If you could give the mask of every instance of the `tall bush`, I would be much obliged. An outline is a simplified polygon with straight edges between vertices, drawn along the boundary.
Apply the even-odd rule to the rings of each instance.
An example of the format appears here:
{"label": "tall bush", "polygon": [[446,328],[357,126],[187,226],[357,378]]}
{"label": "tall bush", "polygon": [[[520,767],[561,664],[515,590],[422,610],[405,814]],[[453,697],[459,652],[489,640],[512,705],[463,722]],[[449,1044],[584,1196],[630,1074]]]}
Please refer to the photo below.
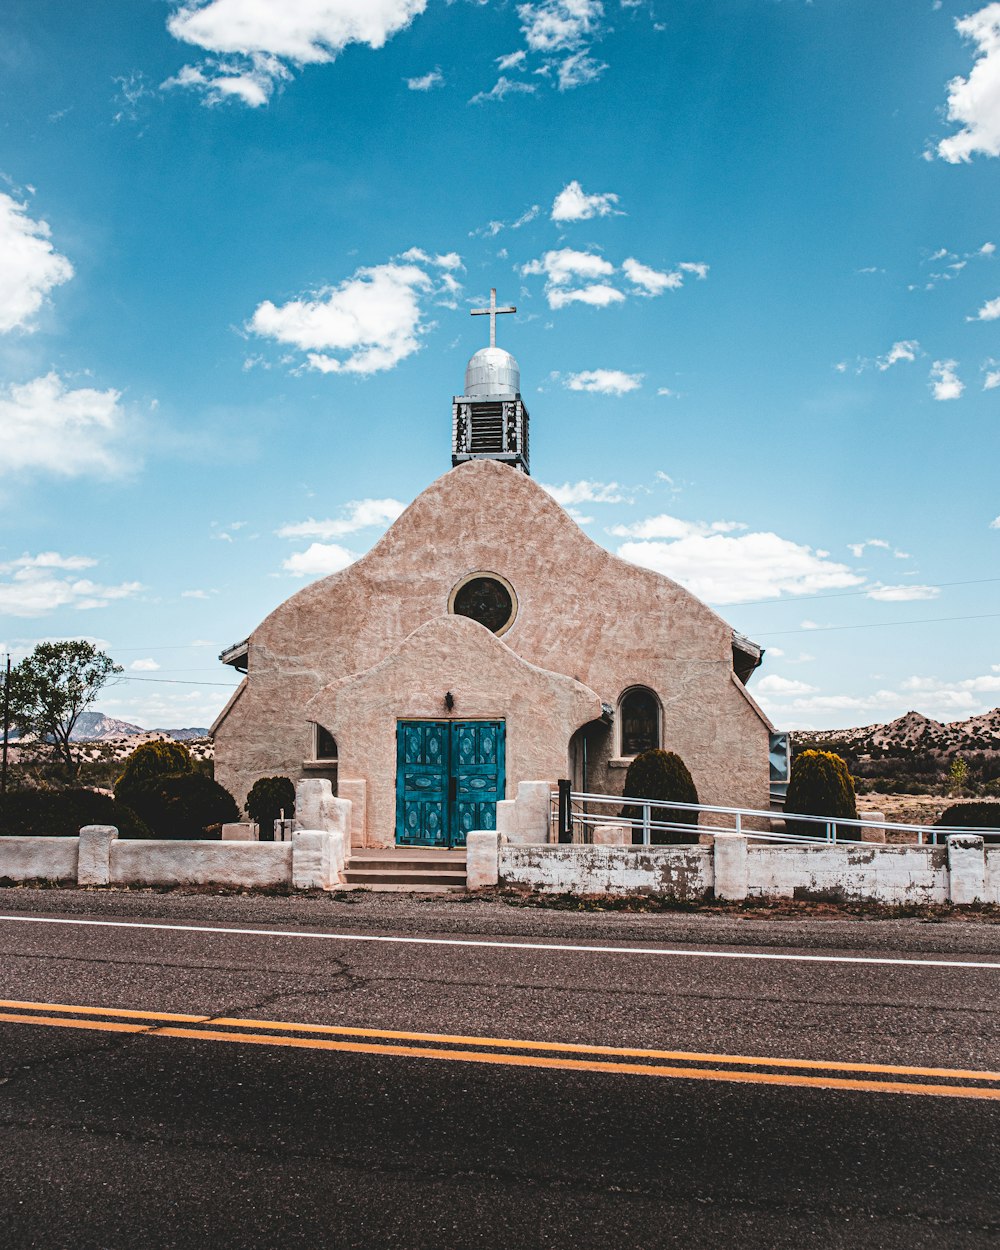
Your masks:
{"label": "tall bush", "polygon": [[[835,753],[819,750],[807,750],[796,756],[792,768],[785,804],[785,815],[796,814],[857,819],[856,799],[853,781],[844,760]],[[785,820],[789,831],[800,835],[824,837],[825,825],[815,822]],[[840,836],[858,838],[858,831],[849,826],[840,830]]]}
{"label": "tall bush", "polygon": [[81,827],[95,824],[116,826],[121,838],[150,837],[150,831],[143,821],[128,807],[105,794],[85,789],[65,789],[61,790],[21,790],[8,793],[0,809],[0,834],[12,836],[59,837],[73,837],[78,835]]}
{"label": "tall bush", "polygon": [[168,739],[143,743],[134,750],[127,759],[122,773],[114,783],[115,798],[122,799],[138,785],[151,779],[169,774],[188,773],[193,770],[193,761],[187,747],[182,743]]}
{"label": "tall bush", "polygon": [[273,839],[274,822],[279,819],[283,810],[286,817],[293,817],[295,808],[295,785],[289,778],[284,776],[272,776],[258,779],[251,788],[246,799],[245,810],[252,820],[258,824],[260,839],[265,840]]}
{"label": "tall bush", "polygon": [[[935,824],[939,827],[961,827],[981,829],[1000,829],[1000,801],[980,801],[952,805],[944,811]],[[985,835],[990,843],[1000,841],[1000,836]]]}
{"label": "tall bush", "polygon": [[219,838],[222,832],[211,827],[239,821],[239,811],[233,796],[217,782],[198,772],[181,772],[156,776],[140,782],[128,790],[128,801],[139,816],[150,828],[155,838],[178,839]]}
{"label": "tall bush", "polygon": [[[628,767],[622,797],[643,798],[697,804],[699,800],[697,789],[689,771],[681,758],[675,753],[653,748],[636,756]],[[698,824],[698,812],[658,805],[651,810],[651,820],[693,826]],[[682,844],[697,840],[697,835],[689,835],[686,830],[672,830],[652,829],[651,842],[658,844]],[[622,807],[621,816],[640,825],[633,824],[633,843],[641,843],[643,808],[635,803]]]}

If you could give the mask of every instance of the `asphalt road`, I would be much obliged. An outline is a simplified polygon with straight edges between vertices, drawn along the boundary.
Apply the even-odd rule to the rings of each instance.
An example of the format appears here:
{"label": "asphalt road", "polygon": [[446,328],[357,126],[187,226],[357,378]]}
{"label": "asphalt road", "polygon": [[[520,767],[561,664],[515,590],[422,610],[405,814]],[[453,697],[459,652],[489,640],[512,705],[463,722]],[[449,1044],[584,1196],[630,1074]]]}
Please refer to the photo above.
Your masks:
{"label": "asphalt road", "polygon": [[477,900],[384,896],[296,899],[10,889],[0,892],[0,1240],[7,1247],[417,1247],[994,1246],[1000,1238],[1000,927],[975,923],[584,914],[528,910]]}

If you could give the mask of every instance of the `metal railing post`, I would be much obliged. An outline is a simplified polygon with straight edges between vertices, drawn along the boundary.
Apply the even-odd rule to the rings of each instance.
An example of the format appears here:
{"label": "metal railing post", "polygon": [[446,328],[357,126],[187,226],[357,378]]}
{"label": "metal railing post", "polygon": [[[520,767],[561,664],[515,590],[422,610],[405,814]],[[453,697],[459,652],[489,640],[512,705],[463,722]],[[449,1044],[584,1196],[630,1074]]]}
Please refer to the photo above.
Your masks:
{"label": "metal railing post", "polygon": [[742,815],[740,812],[736,812],[735,817],[735,828],[734,830],[736,834],[742,834]]}
{"label": "metal railing post", "polygon": [[559,803],[558,826],[558,842],[563,843],[572,843],[571,798],[571,780],[561,779],[558,782]]}
{"label": "metal railing post", "polygon": [[648,847],[651,843],[651,831],[650,827],[651,817],[651,805],[648,801],[643,804],[643,823],[642,844]]}

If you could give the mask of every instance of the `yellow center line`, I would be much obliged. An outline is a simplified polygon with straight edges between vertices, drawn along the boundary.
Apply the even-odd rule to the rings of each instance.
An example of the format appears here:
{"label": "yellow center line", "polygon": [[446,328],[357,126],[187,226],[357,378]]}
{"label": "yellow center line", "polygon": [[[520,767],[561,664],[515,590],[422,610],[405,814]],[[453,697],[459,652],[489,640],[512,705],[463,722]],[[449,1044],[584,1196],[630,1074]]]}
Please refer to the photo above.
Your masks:
{"label": "yellow center line", "polygon": [[816,1077],[790,1074],[676,1067],[660,1065],[582,1060],[536,1055],[508,1054],[343,1041],[317,1037],[306,1038],[246,1033],[224,1033],[212,1029],[171,1027],[151,1028],[142,1024],[66,1018],[0,1014],[0,1019],[26,1024],[175,1038],[376,1055],[428,1059],[567,1071],[793,1087],[990,1100],[1000,1100],[1000,1089],[958,1085],[873,1081],[828,1076]]}
{"label": "yellow center line", "polygon": [[[597,1055],[631,1059],[644,1059],[827,1071],[855,1072],[865,1074],[1000,1082],[1000,1072],[781,1057],[747,1056],[714,1053],[616,1047],[592,1044],[536,1041],[493,1037],[413,1032],[205,1015],[198,1015],[0,1000],[0,1007],[30,1010],[117,1017],[150,1021],[150,1026],[139,1026],[125,1031],[152,1031],[174,1035],[169,1029],[154,1028],[156,1022],[210,1024],[216,1028],[262,1029],[357,1038],[553,1052],[578,1055]],[[60,1021],[0,1013],[1,1021],[56,1024]],[[392,1053],[404,1051],[402,1047],[390,1047]],[[218,1033],[217,1037],[247,1036]],[[192,1030],[184,1030],[184,1036],[192,1035]],[[271,1041],[277,1044],[283,1039],[275,1037]],[[445,1053],[435,1049],[432,1054]]]}

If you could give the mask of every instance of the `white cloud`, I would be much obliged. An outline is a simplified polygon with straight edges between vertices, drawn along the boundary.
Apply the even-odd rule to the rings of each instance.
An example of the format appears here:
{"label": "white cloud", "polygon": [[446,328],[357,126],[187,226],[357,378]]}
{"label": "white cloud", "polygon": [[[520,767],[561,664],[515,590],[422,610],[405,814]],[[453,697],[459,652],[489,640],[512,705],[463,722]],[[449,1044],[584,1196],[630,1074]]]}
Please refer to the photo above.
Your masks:
{"label": "white cloud", "polygon": [[129,665],[130,671],[143,672],[154,672],[160,669],[160,664],[150,657],[145,659],[136,659]]}
{"label": "white cloud", "polygon": [[616,482],[604,483],[587,480],[581,480],[574,483],[567,482],[560,485],[542,483],[543,489],[549,493],[555,501],[564,507],[582,503],[607,503],[612,504],[632,502],[631,498],[626,489]]}
{"label": "white cloud", "polygon": [[167,20],[168,31],[176,38],[215,54],[196,66],[186,66],[164,86],[187,86],[201,91],[207,104],[237,98],[254,108],[267,102],[277,82],[290,76],[290,66],[330,62],[350,43],[360,43],[376,50],[425,10],[427,0],[281,0],[281,4],[252,0],[194,0],[176,10]]}
{"label": "white cloud", "polygon": [[[541,211],[540,206],[536,204],[529,207],[516,219],[509,223],[499,220],[492,220],[486,225],[469,232],[471,237],[480,237],[493,238],[505,229],[518,229],[534,220]],[[505,251],[502,255],[506,255]]]}
{"label": "white cloud", "polygon": [[[799,680],[788,679],[775,674],[769,674],[754,683],[754,693],[768,694],[781,696],[810,694],[816,692],[817,688]],[[768,653],[773,655],[775,649],[768,648]]]}
{"label": "white cloud", "polygon": [[990,523],[990,529],[996,529],[1000,530],[1000,514]]}
{"label": "white cloud", "polygon": [[615,266],[602,257],[593,253],[580,251],[569,248],[547,251],[541,258],[530,262],[521,268],[522,275],[537,275],[544,274],[548,281],[556,285],[564,285],[574,278],[593,279],[611,276],[615,271]]}
{"label": "white cloud", "polygon": [[856,558],[861,558],[866,548],[877,548],[889,550],[891,545],[885,540],[877,538],[873,538],[857,543],[851,543],[847,544],[848,548]]}
{"label": "white cloud", "polygon": [[613,192],[588,194],[584,192],[579,181],[573,180],[564,187],[555,198],[551,212],[551,220],[558,222],[588,220],[595,217],[601,217],[621,213],[617,206],[620,197]]}
{"label": "white cloud", "polygon": [[938,144],[938,155],[952,164],[968,161],[977,153],[993,156],[1000,155],[1000,3],[992,2],[973,14],[956,20],[955,27],[961,36],[976,45],[976,58],[968,78],[957,76],[948,83],[947,120],[960,124],[961,129]]}
{"label": "white cloud", "polygon": [[204,601],[209,599],[210,597],[218,592],[214,590],[209,591],[204,589],[192,589],[181,591],[181,597],[184,598]]}
{"label": "white cloud", "polygon": [[452,300],[459,285],[450,273],[430,273],[431,268],[450,270],[462,263],[455,253],[432,258],[418,248],[386,264],[360,269],[337,286],[306,295],[279,306],[268,299],[258,306],[246,328],[254,333],[294,347],[305,353],[309,367],[327,373],[369,374],[393,368],[420,348],[419,338],[428,328],[424,320],[424,302],[435,298]]}
{"label": "white cloud", "polygon": [[541,0],[541,3],[525,3],[517,7],[526,44],[531,51],[544,53],[563,52],[575,49],[585,40],[594,37],[599,33],[604,8],[600,0]]}
{"label": "white cloud", "polygon": [[134,596],[143,589],[139,582],[122,583],[116,586],[107,586],[73,575],[83,569],[92,567],[98,562],[85,556],[63,556],[55,552],[44,552],[34,556],[25,555],[0,566],[0,613],[21,617],[41,616],[63,607],[83,610],[105,607],[110,603]]}
{"label": "white cloud", "polygon": [[570,390],[613,395],[622,395],[640,388],[643,374],[630,374],[617,370],[597,369],[566,375],[562,380],[565,387]]}
{"label": "white cloud", "polygon": [[435,69],[420,77],[405,78],[406,86],[412,91],[425,92],[437,87],[444,85],[444,78],[439,68]]}
{"label": "white cloud", "polygon": [[633,258],[627,258],[623,263],[622,268],[627,278],[635,285],[641,288],[643,292],[651,296],[658,295],[668,289],[677,289],[683,285],[683,275],[678,272],[662,272],[645,265]]}
{"label": "white cloud", "polygon": [[674,578],[702,599],[721,604],[848,588],[861,584],[863,579],[847,567],[804,545],[795,543],[770,532],[752,532],[736,536],[715,532],[705,533],[700,525],[695,525],[672,541],[628,541],[618,549],[618,554],[628,560]]}
{"label": "white cloud", "polygon": [[42,471],[65,477],[87,474],[110,475],[122,471],[125,466],[115,445],[123,432],[124,414],[120,404],[120,392],[113,390],[100,391],[90,388],[68,389],[65,383],[54,371],[21,385],[13,384],[0,392],[0,472]]}
{"label": "white cloud", "polygon": [[596,81],[608,67],[606,63],[598,61],[585,51],[581,50],[566,57],[557,64],[557,86],[559,91],[565,91]]}
{"label": "white cloud", "polygon": [[33,220],[27,214],[25,204],[19,203],[5,193],[0,193],[0,332],[8,332],[16,328],[31,329],[32,320],[53,288],[72,279],[74,272],[71,262],[54,250],[50,240],[50,228],[46,222]]}
{"label": "white cloud", "polygon": [[340,571],[352,563],[357,558],[352,552],[338,544],[326,544],[314,542],[305,551],[294,553],[283,562],[282,568],[295,576],[304,577],[324,576]]}
{"label": "white cloud", "polygon": [[885,602],[905,602],[937,599],[940,594],[940,590],[937,586],[915,584],[903,585],[893,585],[877,584],[866,592],[866,597],[873,600]]}
{"label": "white cloud", "polygon": [[397,519],[404,510],[405,505],[399,501],[391,498],[379,499],[364,499],[348,503],[345,508],[345,515],[338,519],[318,520],[310,519],[304,522],[287,524],[276,530],[278,536],[288,538],[312,538],[327,540],[352,534],[369,527],[385,527]]}
{"label": "white cloud", "polygon": [[914,362],[920,346],[916,340],[902,340],[894,343],[886,355],[877,358],[876,365],[879,370],[884,372],[900,361]]}
{"label": "white cloud", "polygon": [[694,274],[700,280],[706,280],[710,266],[704,262],[681,262],[678,267],[682,271]]}
{"label": "white cloud", "polygon": [[668,514],[661,514],[630,524],[619,524],[610,528],[609,533],[618,537],[638,538],[643,540],[664,539],[669,540],[685,538],[694,535],[704,536],[737,532],[748,528],[744,523],[722,520],[708,523],[699,521],[694,522],[681,519]]}
{"label": "white cloud", "polygon": [[940,401],[952,400],[960,398],[965,388],[963,383],[958,377],[956,372],[957,364],[956,360],[934,361],[930,376],[930,383],[934,399]]}
{"label": "white cloud", "polygon": [[1000,318],[1000,296],[985,302],[974,317],[968,317],[967,320],[992,321]]}
{"label": "white cloud", "polygon": [[983,390],[991,390],[1000,387],[1000,369],[988,369],[985,374],[983,385]]}
{"label": "white cloud", "polygon": [[510,54],[503,55],[495,59],[498,69],[502,73],[509,69],[515,68],[521,66],[527,57],[527,53],[523,48]]}
{"label": "white cloud", "polygon": [[581,303],[595,307],[606,307],[612,304],[623,302],[626,298],[621,291],[611,285],[599,283],[584,287],[567,289],[555,287],[546,291],[549,306],[555,310],[573,303]]}
{"label": "white cloud", "polygon": [[536,89],[534,84],[513,80],[501,75],[493,87],[487,92],[479,92],[470,98],[470,103],[481,103],[492,100],[501,101],[509,94],[528,93],[534,93]]}

